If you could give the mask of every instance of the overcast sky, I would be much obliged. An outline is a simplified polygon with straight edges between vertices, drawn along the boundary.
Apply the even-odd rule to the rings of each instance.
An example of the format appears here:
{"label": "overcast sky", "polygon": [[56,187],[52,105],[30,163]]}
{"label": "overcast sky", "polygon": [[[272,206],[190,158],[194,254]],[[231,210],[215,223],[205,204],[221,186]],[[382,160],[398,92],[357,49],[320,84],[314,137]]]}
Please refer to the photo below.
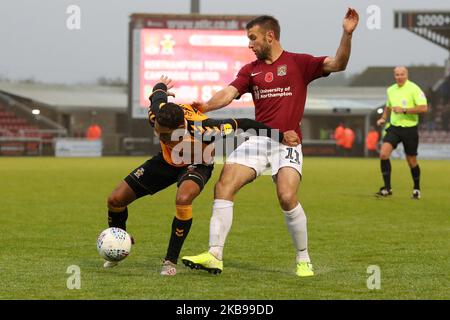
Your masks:
{"label": "overcast sky", "polygon": [[[190,12],[190,0],[23,0],[0,0],[0,76],[16,79],[33,78],[42,82],[61,83],[94,82],[101,76],[127,79],[127,70],[128,22],[130,13],[154,13],[185,14]],[[353,39],[352,55],[347,70],[349,74],[359,72],[368,66],[427,64],[443,65],[449,54],[443,49],[405,30],[393,28],[393,10],[450,10],[450,2],[446,0],[351,0],[347,1],[335,0],[270,0],[201,0],[201,14],[219,14],[248,15],[271,14],[280,20],[281,28],[281,39],[284,49],[296,52],[304,52],[316,55],[334,55],[340,40],[342,20],[348,6],[354,6],[360,14],[360,23]],[[66,26],[66,21],[70,15],[65,12],[70,5],[78,5],[81,10],[81,30],[69,30]],[[368,15],[366,11],[370,5],[377,5],[381,10],[381,30],[369,30],[366,25]]]}

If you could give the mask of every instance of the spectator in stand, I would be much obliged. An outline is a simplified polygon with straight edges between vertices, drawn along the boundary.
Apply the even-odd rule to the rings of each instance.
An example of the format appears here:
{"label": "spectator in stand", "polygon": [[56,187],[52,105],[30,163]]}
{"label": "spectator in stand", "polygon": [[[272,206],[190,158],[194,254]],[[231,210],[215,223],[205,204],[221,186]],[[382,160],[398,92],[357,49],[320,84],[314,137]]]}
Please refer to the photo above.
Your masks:
{"label": "spectator in stand", "polygon": [[86,138],[89,140],[96,140],[101,139],[102,135],[102,130],[100,126],[98,124],[94,123],[87,129],[86,136]]}
{"label": "spectator in stand", "polygon": [[353,145],[355,140],[355,134],[353,130],[347,126],[345,126],[343,138],[343,144],[342,146],[344,150],[344,154],[346,157],[351,156],[352,152]]}
{"label": "spectator in stand", "polygon": [[343,122],[340,122],[338,126],[336,128],[334,132],[334,138],[336,142],[336,153],[338,156],[342,156],[344,155],[344,151],[343,147],[344,143],[344,136],[345,126]]}
{"label": "spectator in stand", "polygon": [[371,126],[366,138],[366,147],[369,153],[369,157],[378,157],[377,147],[379,139],[379,133],[375,130],[374,126]]}

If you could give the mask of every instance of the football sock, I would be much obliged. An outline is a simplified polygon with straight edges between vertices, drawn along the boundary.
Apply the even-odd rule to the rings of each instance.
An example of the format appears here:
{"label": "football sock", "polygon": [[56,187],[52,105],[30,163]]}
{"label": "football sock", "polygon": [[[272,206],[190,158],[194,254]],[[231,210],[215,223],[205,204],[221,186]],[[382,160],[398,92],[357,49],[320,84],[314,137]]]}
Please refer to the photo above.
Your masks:
{"label": "football sock", "polygon": [[112,211],[110,208],[108,211],[108,223],[109,227],[115,227],[120,228],[126,231],[126,223],[128,216],[128,211],[126,206],[125,208],[121,208],[121,211],[115,211],[117,210]]}
{"label": "football sock", "polygon": [[384,183],[385,188],[389,191],[391,188],[391,184],[390,180],[391,176],[391,164],[389,159],[385,159],[387,160],[381,160],[381,172],[383,177]]}
{"label": "football sock", "polygon": [[286,224],[290,233],[295,247],[297,251],[296,258],[297,263],[302,262],[310,262],[310,259],[307,248],[307,219],[304,210],[299,202],[298,205],[293,209],[289,211],[285,211],[283,210],[285,217]]}
{"label": "football sock", "polygon": [[210,222],[210,232],[209,245],[210,247],[209,252],[217,258],[217,259],[222,260],[223,258],[223,249],[225,242],[227,236],[231,228],[232,223],[233,211],[233,202],[231,201],[219,199],[214,199],[213,210],[212,216]]}
{"label": "football sock", "polygon": [[415,166],[417,167],[411,168],[411,172],[414,183],[414,189],[420,190],[420,170],[419,165]]}
{"label": "football sock", "polygon": [[184,242],[187,237],[192,224],[192,217],[188,220],[181,220],[174,216],[172,224],[171,235],[167,252],[165,259],[170,261],[175,264],[176,264],[182,247]]}

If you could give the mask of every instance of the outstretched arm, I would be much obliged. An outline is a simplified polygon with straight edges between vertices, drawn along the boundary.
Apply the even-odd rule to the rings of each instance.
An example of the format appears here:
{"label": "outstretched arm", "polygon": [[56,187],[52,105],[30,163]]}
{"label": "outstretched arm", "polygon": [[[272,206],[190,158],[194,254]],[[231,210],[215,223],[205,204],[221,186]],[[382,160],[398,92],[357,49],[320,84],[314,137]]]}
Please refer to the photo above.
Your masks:
{"label": "outstretched arm", "polygon": [[343,26],[343,33],[339,47],[336,53],[335,57],[329,57],[325,58],[323,67],[324,73],[328,73],[342,71],[346,69],[347,64],[350,57],[351,47],[351,41],[353,32],[356,28],[359,20],[359,16],[356,10],[349,8],[344,19]]}
{"label": "outstretched arm", "polygon": [[232,102],[235,98],[239,96],[238,90],[233,86],[230,85],[216,93],[208,102],[204,103],[198,102],[194,102],[192,105],[197,108],[202,112],[206,113],[207,112],[216,110],[226,106]]}
{"label": "outstretched arm", "polygon": [[259,136],[265,136],[273,139],[281,143],[291,146],[296,146],[300,143],[300,139],[295,131],[291,130],[284,132],[279,131],[278,129],[274,129],[264,124],[251,119],[243,118],[218,119],[209,118],[201,122],[206,132],[211,131],[207,129],[217,128],[217,130],[212,132],[211,140],[214,140],[220,133],[220,136],[227,136],[236,134],[237,130],[240,129],[244,131],[251,130],[249,133]]}

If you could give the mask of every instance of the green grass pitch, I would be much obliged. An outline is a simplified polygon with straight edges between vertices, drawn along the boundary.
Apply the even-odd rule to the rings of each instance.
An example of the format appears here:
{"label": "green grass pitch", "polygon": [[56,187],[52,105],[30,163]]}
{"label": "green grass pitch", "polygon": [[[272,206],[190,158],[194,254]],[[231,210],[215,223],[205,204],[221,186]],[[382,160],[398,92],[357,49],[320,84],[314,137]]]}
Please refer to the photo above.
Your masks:
{"label": "green grass pitch", "polygon": [[[129,207],[128,231],[134,235],[137,242],[128,258],[116,268],[104,270],[96,248],[96,239],[101,230],[107,228],[106,199],[109,193],[123,177],[146,159],[119,157],[90,159],[24,158],[0,158],[0,216],[1,236],[0,263],[1,284],[0,299],[274,299],[450,299],[450,271],[450,161],[421,161],[422,179],[422,200],[411,200],[412,179],[405,160],[394,160],[392,180],[394,195],[391,199],[377,199],[372,195],[381,185],[378,159],[305,158],[303,181],[300,186],[299,197],[308,217],[309,249],[317,275],[309,278],[297,278],[294,273],[295,252],[276,198],[275,188],[269,176],[264,176],[242,189],[235,200],[234,220],[224,253],[224,272],[219,276],[189,269],[180,263],[176,277],[163,277],[158,274],[168,243],[170,226],[174,213],[174,186],[154,196],[140,199]],[[194,205],[194,223],[181,255],[199,254],[207,249],[214,184],[222,167],[217,165],[212,178]],[[82,288],[69,290],[66,284],[70,274],[65,272],[70,265],[80,266]],[[368,268],[372,264],[380,267],[382,288],[373,290],[367,288]]]}

